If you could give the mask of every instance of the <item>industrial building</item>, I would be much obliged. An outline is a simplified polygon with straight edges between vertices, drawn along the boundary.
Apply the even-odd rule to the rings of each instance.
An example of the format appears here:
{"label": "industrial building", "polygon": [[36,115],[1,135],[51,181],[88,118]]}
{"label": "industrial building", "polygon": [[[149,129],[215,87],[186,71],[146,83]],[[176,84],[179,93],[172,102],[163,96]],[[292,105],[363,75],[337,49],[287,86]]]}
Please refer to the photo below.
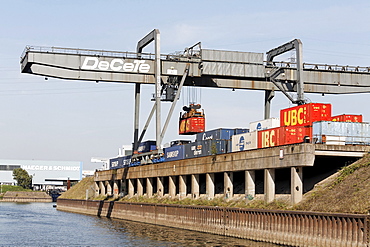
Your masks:
{"label": "industrial building", "polygon": [[13,170],[17,168],[21,168],[27,171],[29,175],[33,176],[32,182],[32,186],[37,190],[46,190],[52,188],[58,188],[62,189],[66,188],[67,182],[69,179],[71,183],[75,182],[79,182],[82,178],[82,162],[76,161],[56,161],[34,160],[0,160],[0,183],[3,184],[15,185],[17,183],[13,178]]}

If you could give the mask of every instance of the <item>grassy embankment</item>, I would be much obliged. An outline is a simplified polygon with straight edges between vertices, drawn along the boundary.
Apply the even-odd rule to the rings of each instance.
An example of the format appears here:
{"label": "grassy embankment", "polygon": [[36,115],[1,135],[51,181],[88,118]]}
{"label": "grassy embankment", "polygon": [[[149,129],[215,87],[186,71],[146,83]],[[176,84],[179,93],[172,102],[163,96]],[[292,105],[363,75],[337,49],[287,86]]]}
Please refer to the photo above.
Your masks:
{"label": "grassy embankment", "polygon": [[[338,172],[315,186],[313,190],[305,194],[302,202],[292,207],[292,206],[285,202],[277,200],[271,203],[267,204],[260,200],[255,199],[250,201],[242,200],[225,200],[222,198],[216,198],[213,200],[197,199],[199,200],[187,199],[182,200],[156,197],[148,198],[144,197],[122,198],[118,201],[123,201],[147,203],[179,204],[186,205],[198,205],[228,207],[253,208],[266,209],[289,210],[317,211],[322,212],[331,212],[346,213],[365,214],[370,213],[370,155],[368,155],[352,164],[343,168]],[[80,199],[86,199],[86,190],[89,189],[89,199],[95,199],[97,200],[108,199],[104,197],[93,198],[94,189],[93,188],[93,177],[89,177],[84,179],[62,195],[61,198]]]}
{"label": "grassy embankment", "polygon": [[0,199],[2,199],[4,195],[7,191],[24,191],[28,192],[33,190],[30,189],[24,189],[24,188],[20,186],[6,185],[1,185],[1,188]]}

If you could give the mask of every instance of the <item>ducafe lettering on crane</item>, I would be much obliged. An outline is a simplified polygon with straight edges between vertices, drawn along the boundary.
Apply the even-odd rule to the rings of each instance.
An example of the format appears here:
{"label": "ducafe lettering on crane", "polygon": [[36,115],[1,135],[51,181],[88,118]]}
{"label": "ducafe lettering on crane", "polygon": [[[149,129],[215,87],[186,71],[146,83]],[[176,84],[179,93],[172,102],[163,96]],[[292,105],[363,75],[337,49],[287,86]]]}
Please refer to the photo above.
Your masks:
{"label": "ducafe lettering on crane", "polygon": [[98,57],[86,57],[81,67],[81,69],[90,70],[99,70],[108,71],[108,70],[124,72],[144,73],[148,73],[150,69],[150,65],[145,63],[147,61],[143,60],[135,60],[131,63],[132,62],[125,62],[125,60],[116,58],[111,60],[110,62],[108,61],[101,60],[100,61]]}

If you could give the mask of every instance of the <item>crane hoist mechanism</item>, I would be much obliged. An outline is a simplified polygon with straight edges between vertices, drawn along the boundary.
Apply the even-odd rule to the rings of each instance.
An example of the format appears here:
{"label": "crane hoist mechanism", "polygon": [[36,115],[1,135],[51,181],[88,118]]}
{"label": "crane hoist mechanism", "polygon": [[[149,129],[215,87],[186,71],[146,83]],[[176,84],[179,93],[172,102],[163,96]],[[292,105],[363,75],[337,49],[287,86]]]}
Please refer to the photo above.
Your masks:
{"label": "crane hoist mechanism", "polygon": [[205,131],[205,116],[203,108],[202,110],[200,104],[191,104],[188,106],[184,106],[183,109],[186,112],[180,112],[179,127],[179,134],[182,135],[191,135],[203,132]]}

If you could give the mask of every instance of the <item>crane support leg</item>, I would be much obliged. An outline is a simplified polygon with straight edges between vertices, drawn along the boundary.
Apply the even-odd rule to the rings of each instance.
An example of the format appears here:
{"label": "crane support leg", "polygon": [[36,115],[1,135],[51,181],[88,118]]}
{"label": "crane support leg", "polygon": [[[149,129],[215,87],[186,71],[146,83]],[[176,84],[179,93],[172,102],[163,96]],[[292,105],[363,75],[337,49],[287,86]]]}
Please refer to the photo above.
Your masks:
{"label": "crane support leg", "polygon": [[133,152],[136,151],[137,151],[140,141],[138,141],[139,124],[139,120],[140,102],[140,95],[141,87],[139,83],[136,83],[135,86],[135,103],[134,122],[134,135],[133,148]]}
{"label": "crane support leg", "polygon": [[160,50],[160,33],[158,29],[154,29],[137,43],[137,49],[138,57],[141,57],[142,49],[153,41],[155,42],[155,74],[154,72],[155,80],[155,94],[156,128],[156,144],[158,151],[161,147],[161,106],[160,102],[161,92],[161,71]]}
{"label": "crane support leg", "polygon": [[271,110],[270,108],[271,104],[271,101],[275,95],[274,91],[272,90],[266,90],[265,93],[265,104],[264,115],[264,119],[266,119],[270,118],[270,114]]}

